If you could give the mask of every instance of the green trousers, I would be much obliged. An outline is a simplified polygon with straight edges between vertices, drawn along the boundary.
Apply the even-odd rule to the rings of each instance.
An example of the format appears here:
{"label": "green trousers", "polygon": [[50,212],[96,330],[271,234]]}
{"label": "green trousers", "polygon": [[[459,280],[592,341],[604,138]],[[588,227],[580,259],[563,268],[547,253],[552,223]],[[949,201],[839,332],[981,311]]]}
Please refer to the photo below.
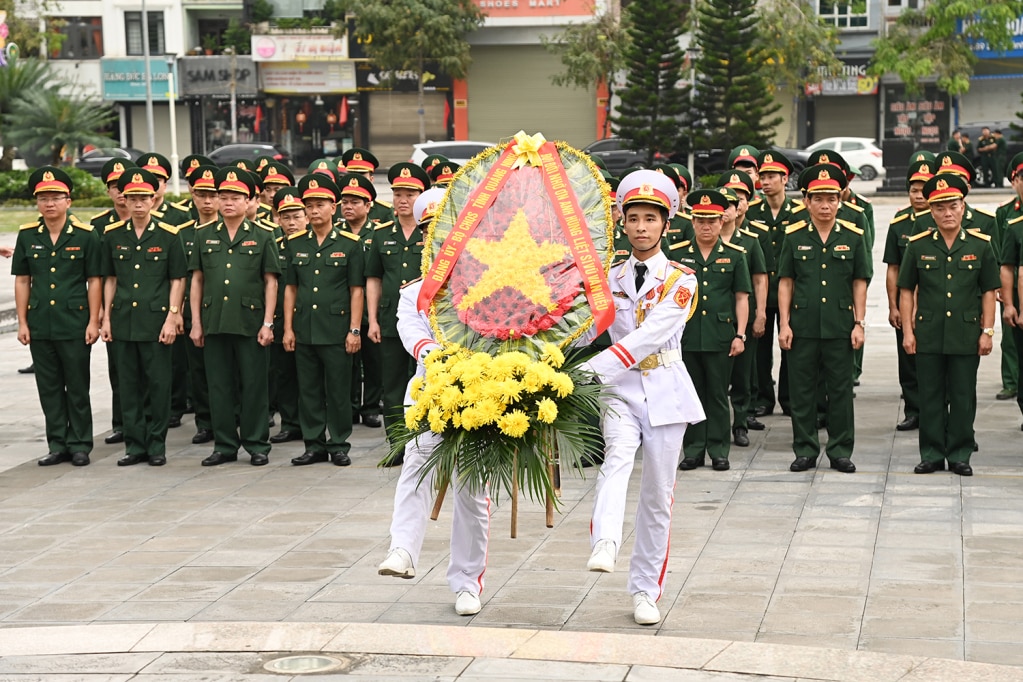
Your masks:
{"label": "green trousers", "polygon": [[111,425],[113,431],[118,432],[122,431],[122,414],[121,399],[118,370],[118,364],[116,355],[117,351],[116,346],[112,343],[105,343],[107,358],[108,377],[111,389],[111,408],[112,412]]}
{"label": "green trousers", "polygon": [[974,424],[977,408],[976,387],[980,356],[976,355],[954,355],[931,353],[917,353],[916,359],[919,381],[920,415],[919,448],[922,461],[969,462],[975,440]]}
{"label": "green trousers", "polygon": [[352,356],[353,360],[351,391],[351,403],[353,415],[379,415],[381,411],[380,403],[382,395],[380,344],[368,340],[368,323],[361,328],[361,336],[362,342],[360,351]]}
{"label": "green trousers", "polygon": [[415,372],[416,364],[415,359],[407,352],[399,337],[382,337],[380,345],[381,377],[383,405],[383,414],[385,426],[389,433],[393,425],[404,426],[404,408],[403,403],[408,384]]}
{"label": "green trousers", "polygon": [[189,390],[189,376],[187,354],[187,347],[194,344],[183,334],[179,334],[172,346],[172,357],[170,361],[172,372],[171,403],[171,414],[179,418],[187,411]]}
{"label": "green trousers", "polygon": [[205,337],[205,361],[211,411],[211,420],[215,443],[214,450],[224,454],[236,454],[241,446],[250,454],[268,454],[270,450],[268,419],[268,349],[258,344],[256,337],[231,334],[210,334]]}
{"label": "green trousers", "polygon": [[317,345],[297,343],[295,353],[297,375],[301,389],[299,399],[299,418],[306,451],[321,454],[349,453],[351,447],[348,440],[352,432],[352,412],[349,398],[352,373],[352,356],[346,353],[344,344]]}
{"label": "green trousers", "polygon": [[898,375],[904,403],[904,410],[905,418],[919,417],[920,411],[918,393],[918,382],[916,366],[916,356],[907,354],[903,347],[903,340],[904,336],[902,330],[897,328],[896,332],[898,367]]}
{"label": "green trousers", "polygon": [[826,415],[828,436],[826,452],[829,459],[851,458],[855,440],[853,387],[852,383],[854,354],[849,339],[812,339],[795,337],[788,353],[788,372],[789,384],[800,388],[791,394],[791,419],[793,434],[793,450],[796,457],[805,457],[815,461],[820,453],[820,442],[816,425],[818,412],[820,379],[822,375],[827,397]]}
{"label": "green trousers", "polygon": [[732,428],[747,428],[747,418],[754,415],[753,402],[753,387],[755,379],[758,340],[748,332],[744,353],[732,359],[732,366],[729,395],[733,414]]}
{"label": "green trousers", "polygon": [[34,375],[45,420],[45,428],[49,453],[64,454],[81,452],[90,453],[93,447],[93,423],[90,398],[90,362],[91,346],[84,343],[84,338],[73,340],[31,340],[30,347],[34,368]]}
{"label": "green trousers", "polygon": [[280,425],[281,431],[292,432],[300,432],[298,378],[296,366],[296,352],[286,352],[282,343],[274,343],[270,347],[269,398],[269,411],[279,413],[281,420]]}
{"label": "green trousers", "polygon": [[683,351],[683,360],[705,411],[706,417],[704,421],[687,426],[683,440],[683,458],[703,461],[707,454],[713,459],[728,459],[730,447],[730,413],[728,395],[728,386],[732,370],[732,361],[727,351],[705,352],[695,352]]}
{"label": "green trousers", "polygon": [[166,455],[166,438],[171,411],[171,401],[173,378],[172,361],[173,347],[157,342],[141,342],[119,341],[115,339],[112,343],[118,346],[116,353],[120,388],[122,399],[123,432],[126,455]]}
{"label": "green trousers", "polygon": [[[212,425],[210,409],[209,389],[206,375],[205,350],[197,347],[189,339],[186,348],[186,355],[188,364],[189,380],[189,395],[195,415],[195,426],[197,430],[201,429],[212,430]],[[186,334],[191,330],[186,329]]]}
{"label": "green trousers", "polygon": [[[1011,330],[1015,352],[1016,362],[1017,367],[1023,366],[1023,329],[1014,326]],[[1023,392],[1017,391],[1016,401],[1021,413],[1023,413]]]}
{"label": "green trousers", "polygon": [[[758,392],[754,399],[754,407],[765,407],[770,413],[775,408],[775,382],[773,378],[775,333],[775,325],[778,320],[778,309],[769,307],[765,309],[767,318],[764,336],[760,338],[757,344],[755,365],[757,374],[756,381]],[[783,412],[788,412],[790,408],[788,361],[787,351],[782,351],[777,386],[777,401]]]}
{"label": "green trousers", "polygon": [[[1019,366],[1017,356],[1014,334],[1003,326],[1000,343],[1001,359],[1001,376],[1002,388],[1006,390],[1018,393],[1019,385]],[[1004,310],[1004,306],[999,305]]]}

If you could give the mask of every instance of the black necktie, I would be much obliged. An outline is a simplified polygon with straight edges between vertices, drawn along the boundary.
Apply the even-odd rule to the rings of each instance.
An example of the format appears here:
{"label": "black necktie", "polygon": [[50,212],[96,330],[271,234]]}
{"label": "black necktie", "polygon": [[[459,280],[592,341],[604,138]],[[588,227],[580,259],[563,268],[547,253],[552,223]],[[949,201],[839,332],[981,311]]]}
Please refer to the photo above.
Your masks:
{"label": "black necktie", "polygon": [[635,266],[635,288],[638,295],[644,283],[647,270],[647,265],[638,262]]}

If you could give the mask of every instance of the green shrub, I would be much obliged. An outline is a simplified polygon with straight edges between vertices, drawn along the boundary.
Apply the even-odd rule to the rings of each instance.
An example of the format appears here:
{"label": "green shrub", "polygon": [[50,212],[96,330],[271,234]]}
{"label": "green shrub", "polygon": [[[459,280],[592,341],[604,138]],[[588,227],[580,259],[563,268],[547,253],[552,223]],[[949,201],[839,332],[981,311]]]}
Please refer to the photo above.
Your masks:
{"label": "green shrub", "polygon": [[[25,200],[25,205],[34,204],[32,194],[28,188],[28,181],[31,171],[8,171],[0,173],[0,203],[7,205],[24,205],[17,203],[9,203],[13,200]],[[75,201],[80,202],[84,201],[105,200],[110,205],[105,186],[101,181],[85,171],[75,168],[65,168],[74,184],[72,195]]]}

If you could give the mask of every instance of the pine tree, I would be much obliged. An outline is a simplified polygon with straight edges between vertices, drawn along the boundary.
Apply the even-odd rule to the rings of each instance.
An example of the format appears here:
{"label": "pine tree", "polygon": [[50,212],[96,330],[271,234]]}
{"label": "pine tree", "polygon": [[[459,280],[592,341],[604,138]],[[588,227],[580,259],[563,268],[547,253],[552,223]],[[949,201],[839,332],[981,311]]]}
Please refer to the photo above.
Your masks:
{"label": "pine tree", "polygon": [[647,165],[652,164],[655,151],[670,154],[683,149],[687,143],[686,118],[688,104],[684,90],[677,85],[682,78],[685,52],[679,45],[679,38],[684,30],[685,17],[690,4],[684,0],[644,0],[631,2],[626,9],[631,43],[626,52],[627,83],[620,93],[621,101],[617,115],[613,120],[615,132],[629,143],[633,149],[647,153]]}
{"label": "pine tree", "polygon": [[700,53],[696,63],[696,90],[693,103],[696,145],[703,148],[730,149],[739,144],[747,143],[760,147],[768,146],[773,140],[775,128],[782,120],[775,116],[781,106],[774,101],[769,89],[768,56],[757,40],[757,25],[756,0],[704,0],[697,5],[697,27],[695,41]]}

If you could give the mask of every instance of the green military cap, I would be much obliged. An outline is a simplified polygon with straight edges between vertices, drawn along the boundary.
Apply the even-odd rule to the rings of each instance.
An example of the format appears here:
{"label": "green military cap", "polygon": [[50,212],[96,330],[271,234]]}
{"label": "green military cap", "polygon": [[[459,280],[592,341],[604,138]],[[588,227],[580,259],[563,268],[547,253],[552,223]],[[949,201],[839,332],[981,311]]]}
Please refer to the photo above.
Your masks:
{"label": "green military cap", "polygon": [[688,195],[687,201],[691,207],[691,212],[693,217],[719,217],[727,210],[729,200],[722,192],[717,189],[703,189],[696,190]]}
{"label": "green military cap", "polygon": [[[431,186],[431,181],[426,171],[421,167],[409,162],[404,162],[392,165],[388,171],[388,179],[392,189],[397,189],[401,188],[410,189],[416,189],[423,192]],[[443,162],[448,162],[442,156]]]}
{"label": "green military cap", "polygon": [[435,164],[428,172],[432,185],[445,186],[450,184],[455,174],[461,167],[459,164],[448,161]]}
{"label": "green military cap", "polygon": [[252,179],[253,184],[255,191],[257,194],[263,191],[264,185],[261,177],[259,173],[254,170],[248,171],[248,172]]}
{"label": "green military cap", "polygon": [[279,162],[272,160],[265,165],[260,173],[261,178],[264,185],[293,185],[295,181],[294,176],[290,169],[285,165]]}
{"label": "green military cap", "polygon": [[34,195],[43,192],[60,192],[70,195],[73,190],[73,182],[68,174],[64,171],[53,166],[44,166],[35,170],[30,176],[28,182],[28,188]]}
{"label": "green military cap", "polygon": [[735,168],[737,164],[758,168],[758,156],[760,152],[757,148],[751,145],[739,145],[731,150],[729,154],[727,163],[729,168]]}
{"label": "green military cap", "polygon": [[379,166],[379,161],[372,153],[362,148],[354,147],[345,151],[341,157],[346,173],[373,173]]}
{"label": "green military cap", "polygon": [[447,157],[439,154],[431,154],[424,158],[421,164],[422,169],[427,171],[435,165],[439,163],[448,161]]}
{"label": "green military cap", "polygon": [[333,180],[336,181],[340,174],[337,165],[334,161],[328,158],[321,158],[313,161],[308,168],[308,173],[319,173],[327,175]]}
{"label": "green military cap", "polygon": [[212,166],[216,167],[215,163],[207,157],[199,154],[191,154],[182,159],[179,170],[182,175],[187,177],[191,169],[201,166]]}
{"label": "green military cap", "polygon": [[968,185],[975,175],[975,167],[969,159],[960,153],[951,151],[946,151],[937,155],[934,162],[936,167],[936,174],[946,174],[953,173],[965,178]]}
{"label": "green military cap", "polygon": [[909,162],[912,164],[922,161],[926,161],[932,163],[935,161],[936,155],[928,150],[916,150],[911,156]]}
{"label": "green military cap", "polygon": [[693,185],[692,176],[688,168],[684,165],[676,163],[671,163],[669,166],[675,170],[682,184],[687,192]]}
{"label": "green military cap", "polygon": [[772,149],[761,151],[758,155],[757,160],[759,173],[771,172],[780,173],[786,175],[791,174],[794,168],[790,160],[784,154]]}
{"label": "green military cap", "polygon": [[326,199],[336,203],[340,198],[340,192],[335,182],[330,177],[323,173],[317,172],[306,174],[299,182],[298,189],[303,201],[314,199]]}
{"label": "green military cap", "polygon": [[677,189],[680,189],[682,185],[682,181],[676,169],[670,165],[666,164],[655,164],[651,166],[650,170],[664,174],[670,179]]}
{"label": "green military cap", "polygon": [[590,159],[600,170],[604,171],[608,170],[606,164],[603,158],[597,155],[588,155]]}
{"label": "green military cap", "polygon": [[159,187],[159,180],[154,174],[142,168],[130,168],[120,176],[117,182],[118,190],[125,195],[154,195]]}
{"label": "green military cap", "polygon": [[924,159],[913,163],[910,167],[907,173],[906,187],[908,192],[912,183],[917,182],[921,182],[925,183],[933,177],[935,169],[935,165],[933,160],[928,160]]}
{"label": "green military cap", "polygon": [[740,200],[737,192],[733,189],[726,186],[722,186],[716,189],[727,199],[729,203],[738,204]]}
{"label": "green military cap", "polygon": [[253,160],[245,159],[237,159],[232,165],[236,167],[241,168],[247,171],[255,171],[256,166]]}
{"label": "green military cap", "polygon": [[853,169],[842,155],[832,150],[822,149],[810,154],[806,163],[807,166],[829,163],[838,167],[846,174],[847,178],[859,174],[858,169]]}
{"label": "green military cap", "polygon": [[148,152],[137,158],[136,165],[144,169],[165,180],[170,177],[172,167],[169,160],[164,156],[158,153],[152,152]]}
{"label": "green military cap", "polygon": [[255,171],[262,174],[262,172],[270,162],[271,163],[276,160],[271,156],[267,155],[261,155],[255,158]]}
{"label": "green military cap", "polygon": [[719,186],[736,191],[743,191],[748,199],[754,192],[754,182],[749,174],[739,169],[733,169],[722,174],[719,178]]}
{"label": "green military cap", "polygon": [[1009,163],[1006,170],[1006,175],[1010,181],[1015,178],[1018,173],[1023,169],[1023,151],[1013,156]]}
{"label": "green military cap", "polygon": [[197,190],[209,190],[216,191],[216,183],[215,178],[218,168],[213,164],[207,165],[203,164],[190,169],[186,176],[186,180],[192,189]]}
{"label": "green military cap", "polygon": [[301,192],[298,188],[291,186],[287,186],[277,191],[273,199],[273,208],[274,212],[279,213],[286,211],[304,209]]}
{"label": "green military cap", "polygon": [[214,176],[217,192],[232,192],[244,194],[250,199],[255,193],[255,185],[253,182],[251,173],[237,166],[226,166],[218,170]]}
{"label": "green military cap", "polygon": [[341,197],[348,196],[353,196],[361,198],[370,203],[376,199],[377,193],[373,184],[363,173],[356,172],[345,174],[341,179],[339,186]]}
{"label": "green military cap", "polygon": [[136,167],[136,163],[128,159],[114,158],[104,163],[101,169],[101,178],[108,187],[110,183],[117,181],[127,168]]}
{"label": "green military cap", "polygon": [[829,193],[839,193],[847,186],[848,182],[846,175],[839,167],[830,163],[822,163],[806,167],[799,175],[799,185],[804,194]]}
{"label": "green military cap", "polygon": [[924,184],[923,192],[928,202],[933,203],[958,199],[962,199],[969,193],[969,183],[964,177],[954,172],[946,172],[935,175]]}

